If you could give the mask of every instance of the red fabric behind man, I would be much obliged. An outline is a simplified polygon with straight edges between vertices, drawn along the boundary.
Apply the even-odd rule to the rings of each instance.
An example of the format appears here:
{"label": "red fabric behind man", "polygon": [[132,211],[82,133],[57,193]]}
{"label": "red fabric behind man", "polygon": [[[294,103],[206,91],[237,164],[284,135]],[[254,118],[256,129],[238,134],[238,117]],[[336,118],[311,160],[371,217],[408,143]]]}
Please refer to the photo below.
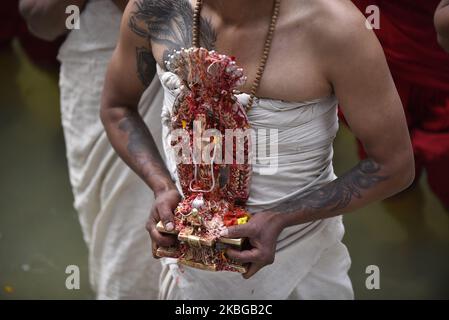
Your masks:
{"label": "red fabric behind man", "polygon": [[[429,184],[431,188],[449,210],[449,55],[438,46],[437,37],[433,22],[434,13],[441,0],[352,0],[364,14],[368,5],[377,5],[380,10],[380,29],[375,31],[384,49],[391,71],[404,106],[415,153],[417,178],[424,168],[427,172]],[[360,156],[364,156],[364,149],[360,146]]]}

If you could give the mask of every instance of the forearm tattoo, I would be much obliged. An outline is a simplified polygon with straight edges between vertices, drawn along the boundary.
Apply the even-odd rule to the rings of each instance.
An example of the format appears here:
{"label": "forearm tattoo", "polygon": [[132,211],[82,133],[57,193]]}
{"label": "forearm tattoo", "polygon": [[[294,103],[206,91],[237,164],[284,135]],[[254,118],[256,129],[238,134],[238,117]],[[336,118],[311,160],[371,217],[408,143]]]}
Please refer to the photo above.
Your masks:
{"label": "forearm tattoo", "polygon": [[129,111],[125,117],[119,122],[119,129],[128,135],[127,151],[134,167],[144,181],[151,184],[152,177],[157,177],[158,182],[167,183],[171,182],[170,176],[157,149],[157,147],[147,126],[137,112]]}
{"label": "forearm tattoo", "polygon": [[[192,34],[193,12],[192,5],[186,0],[138,0],[135,5],[135,9],[132,14],[128,24],[130,28],[134,33],[150,42],[164,46],[163,60],[166,61],[171,51],[177,50],[183,47],[187,48],[192,46]],[[216,34],[209,20],[202,18],[200,23],[201,27],[201,46],[210,50],[215,48]],[[151,54],[148,49],[139,48],[137,51],[138,71],[140,79],[147,82],[145,75],[146,61],[146,56]]]}
{"label": "forearm tattoo", "polygon": [[136,48],[136,54],[137,68],[138,76],[143,85],[147,87],[151,84],[152,78],[155,72],[155,61],[151,53],[148,49],[144,47]]}
{"label": "forearm tattoo", "polygon": [[318,211],[323,209],[334,212],[348,207],[353,199],[361,199],[364,192],[375,186],[379,183],[388,179],[388,176],[380,175],[381,166],[371,159],[367,159],[362,161],[354,168],[339,178],[306,196],[301,196],[295,197],[284,202],[273,209],[279,212],[290,213],[304,211]]}
{"label": "forearm tattoo", "polygon": [[[192,45],[193,9],[188,0],[138,0],[128,22],[129,28],[137,35],[147,41],[160,45],[164,48],[163,53],[163,59],[167,61],[168,55],[171,51]],[[119,123],[119,129],[128,135],[128,142],[127,147],[128,155],[133,167],[147,183],[171,183],[170,176],[160,156],[153,138],[147,127],[137,112],[130,111]],[[155,61],[149,47],[141,46],[135,48],[137,68],[137,76],[145,87],[149,86],[154,75]],[[209,21],[201,18],[201,45],[209,50],[215,47],[216,35]]]}

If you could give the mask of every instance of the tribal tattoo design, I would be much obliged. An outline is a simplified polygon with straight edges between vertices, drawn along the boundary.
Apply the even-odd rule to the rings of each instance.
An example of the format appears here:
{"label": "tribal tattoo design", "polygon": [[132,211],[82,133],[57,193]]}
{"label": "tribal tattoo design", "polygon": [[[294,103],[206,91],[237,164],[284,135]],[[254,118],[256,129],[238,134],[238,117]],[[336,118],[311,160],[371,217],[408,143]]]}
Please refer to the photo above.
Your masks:
{"label": "tribal tattoo design", "polygon": [[[188,48],[192,46],[193,9],[188,0],[140,0],[135,3],[135,8],[128,23],[129,27],[134,33],[150,42],[156,43],[164,46],[163,61],[168,60],[169,53],[182,48]],[[149,58],[153,55],[147,48],[136,48],[138,74],[139,78],[146,87],[150,82],[148,70],[150,62],[154,66],[154,60]],[[214,49],[217,36],[216,33],[208,19],[201,18],[200,26],[201,36],[200,34],[201,46],[210,50]]]}
{"label": "tribal tattoo design", "polygon": [[371,159],[365,159],[349,172],[318,190],[314,191],[308,195],[295,197],[284,202],[280,205],[272,209],[276,211],[287,213],[292,213],[302,211],[307,212],[311,211],[313,212],[325,209],[334,212],[346,208],[354,198],[362,198],[363,192],[375,186],[379,183],[388,179],[388,176],[380,175],[381,166]]}
{"label": "tribal tattoo design", "polygon": [[129,153],[133,158],[134,165],[138,170],[143,180],[147,182],[154,177],[161,181],[168,180],[164,183],[168,185],[171,181],[166,177],[170,177],[169,173],[164,164],[162,159],[157,151],[157,146],[148,128],[141,118],[138,116],[137,112],[130,111],[123,120],[119,123],[119,129],[123,132],[127,133],[128,139],[127,149]]}

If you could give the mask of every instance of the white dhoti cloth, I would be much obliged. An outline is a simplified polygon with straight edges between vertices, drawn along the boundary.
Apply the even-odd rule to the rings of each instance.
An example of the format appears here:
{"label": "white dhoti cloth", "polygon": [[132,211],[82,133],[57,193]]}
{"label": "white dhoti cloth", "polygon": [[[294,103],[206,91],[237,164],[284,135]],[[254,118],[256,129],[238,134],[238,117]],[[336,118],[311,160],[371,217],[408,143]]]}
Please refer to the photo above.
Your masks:
{"label": "white dhoti cloth", "polygon": [[[273,264],[262,269],[250,279],[244,280],[240,274],[228,272],[211,272],[185,267],[180,268],[174,259],[163,259],[163,267],[160,284],[160,299],[167,299],[315,299],[353,299],[352,285],[347,273],[351,263],[348,251],[341,241],[344,234],[344,228],[341,217],[336,217],[287,228],[280,235],[277,243],[275,260]],[[338,130],[337,103],[336,97],[332,96],[327,98],[305,103],[288,103],[283,101],[266,99],[257,99],[248,116],[253,129],[278,130],[277,152],[263,156],[257,155],[258,163],[254,164],[249,199],[246,206],[252,213],[271,207],[284,200],[299,195],[306,194],[335,179],[332,163],[333,151],[332,144]],[[164,91],[164,101],[162,113],[162,137],[168,166],[172,176],[176,179],[176,168],[174,158],[170,151],[170,118],[174,100],[179,91],[180,82],[177,76],[158,67],[158,72]],[[270,161],[277,164],[277,172],[269,175],[263,174],[269,171]],[[245,105],[248,100],[248,95],[242,94],[237,97]]]}
{"label": "white dhoti cloth", "polygon": [[[89,0],[80,18],[80,30],[72,30],[60,50],[59,57],[62,64],[60,74],[61,104],[61,113],[67,152],[70,178],[74,196],[74,206],[78,212],[83,234],[89,250],[89,272],[91,284],[99,299],[156,299],[158,294],[158,280],[161,267],[159,261],[152,258],[150,241],[145,226],[153,200],[153,193],[141,180],[118,156],[110,145],[99,117],[100,101],[106,69],[116,44],[122,14],[110,0]],[[150,128],[157,143],[161,142],[161,131],[160,116],[163,91],[156,76],[150,86],[144,94],[139,105],[139,111]]]}

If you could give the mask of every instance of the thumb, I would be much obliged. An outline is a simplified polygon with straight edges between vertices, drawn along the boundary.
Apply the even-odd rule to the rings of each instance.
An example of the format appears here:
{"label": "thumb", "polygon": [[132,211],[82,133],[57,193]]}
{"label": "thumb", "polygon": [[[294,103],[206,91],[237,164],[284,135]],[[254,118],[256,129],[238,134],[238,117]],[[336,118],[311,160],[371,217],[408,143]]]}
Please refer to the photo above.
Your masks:
{"label": "thumb", "polygon": [[174,228],[173,217],[174,219],[173,211],[170,207],[169,205],[160,205],[158,208],[158,213],[161,220],[164,226],[167,231],[172,231]]}
{"label": "thumb", "polygon": [[245,224],[232,226],[225,229],[221,231],[220,236],[228,238],[236,238],[251,237],[253,234],[253,228],[251,222],[249,222]]}

